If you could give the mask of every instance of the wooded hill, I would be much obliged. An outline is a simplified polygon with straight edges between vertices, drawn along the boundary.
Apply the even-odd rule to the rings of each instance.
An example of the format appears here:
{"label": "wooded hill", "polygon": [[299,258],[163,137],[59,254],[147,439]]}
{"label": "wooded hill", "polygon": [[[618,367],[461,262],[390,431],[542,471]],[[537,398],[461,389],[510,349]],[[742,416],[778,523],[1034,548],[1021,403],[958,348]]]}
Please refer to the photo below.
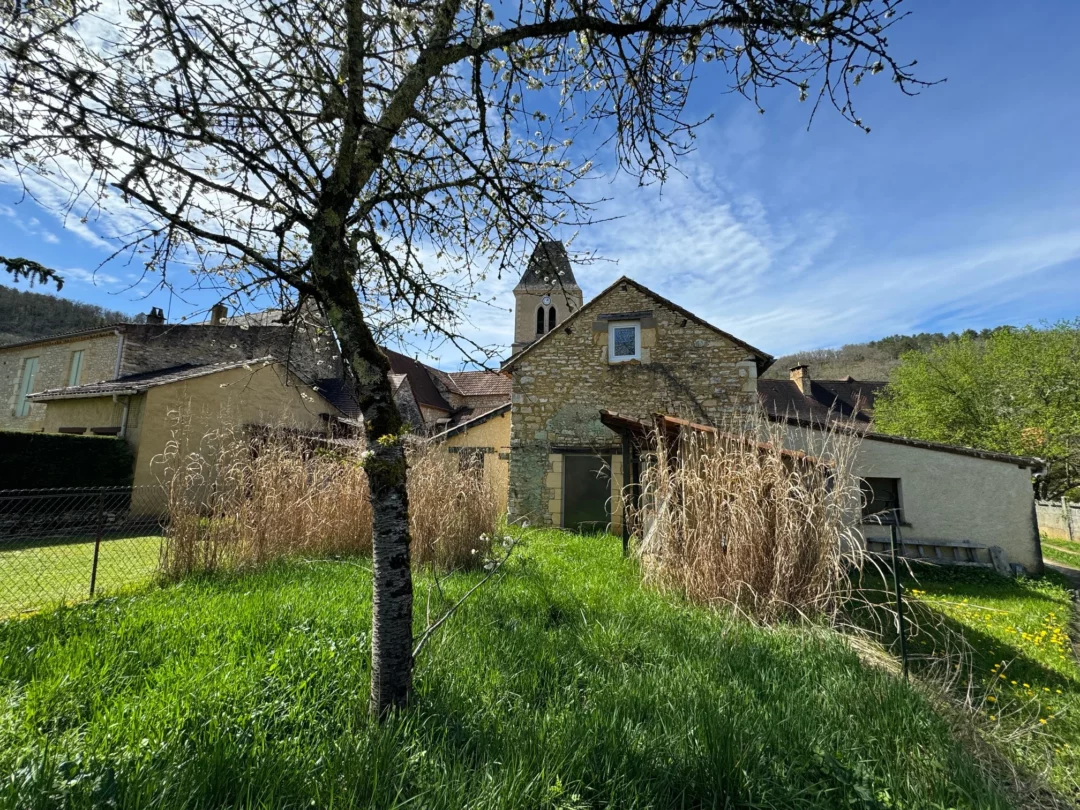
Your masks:
{"label": "wooded hill", "polygon": [[986,339],[997,330],[1011,328],[1006,326],[978,331],[969,329],[961,333],[921,333],[913,335],[895,335],[869,342],[846,344],[839,348],[808,350],[778,357],[775,363],[765,374],[765,378],[786,379],[792,366],[803,364],[809,365],[811,377],[817,379],[842,379],[849,376],[866,381],[887,381],[899,363],[900,356],[909,351],[925,352],[937,346],[958,340],[963,337]]}
{"label": "wooded hill", "polygon": [[52,295],[21,290],[8,286],[0,285],[0,345],[43,337],[53,334],[98,327],[120,322],[143,322],[144,315],[133,315],[95,305],[77,302]]}

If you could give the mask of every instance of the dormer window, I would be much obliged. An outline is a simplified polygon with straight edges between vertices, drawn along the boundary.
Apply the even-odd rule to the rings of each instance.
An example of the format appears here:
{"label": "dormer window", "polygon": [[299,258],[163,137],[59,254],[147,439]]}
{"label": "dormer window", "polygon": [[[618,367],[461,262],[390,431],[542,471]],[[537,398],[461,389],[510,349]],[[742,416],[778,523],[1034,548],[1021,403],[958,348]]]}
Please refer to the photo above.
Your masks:
{"label": "dormer window", "polygon": [[640,359],[640,321],[616,321],[609,324],[608,329],[609,343],[608,352],[609,362],[614,363]]}

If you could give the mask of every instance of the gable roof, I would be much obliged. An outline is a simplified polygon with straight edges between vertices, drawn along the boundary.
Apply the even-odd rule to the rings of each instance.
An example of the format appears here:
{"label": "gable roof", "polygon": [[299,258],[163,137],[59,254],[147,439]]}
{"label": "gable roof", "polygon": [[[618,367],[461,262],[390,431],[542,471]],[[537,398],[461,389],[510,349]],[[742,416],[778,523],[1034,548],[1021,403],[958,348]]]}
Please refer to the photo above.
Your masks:
{"label": "gable roof", "polygon": [[758,393],[762,406],[770,415],[780,417],[791,416],[805,421],[825,423],[835,419],[867,423],[871,421],[876,396],[882,391],[887,383],[875,381],[859,381],[849,377],[844,380],[811,380],[810,395],[804,395],[797,384],[790,380],[758,379]]}
{"label": "gable roof", "polygon": [[417,404],[451,413],[453,409],[442,395],[433,380],[429,368],[415,359],[383,347],[383,351],[389,360],[392,374],[405,375]]}
{"label": "gable roof", "polygon": [[558,240],[545,240],[539,242],[529,260],[526,270],[515,289],[538,288],[550,289],[557,287],[565,287],[578,288],[565,246]]}
{"label": "gable roof", "polygon": [[496,372],[477,370],[445,373],[453,385],[451,389],[464,396],[504,396],[509,400],[512,388],[512,380],[508,375]]}
{"label": "gable roof", "polygon": [[223,363],[199,365],[183,364],[162,369],[123,376],[114,380],[96,382],[74,386],[48,389],[31,394],[26,398],[32,401],[44,401],[117,395],[131,395],[143,392],[151,388],[246,366],[265,365],[279,362],[271,356],[261,358]]}
{"label": "gable roof", "polygon": [[626,276],[622,276],[559,324],[557,329],[547,332],[540,338],[506,360],[502,366],[502,371],[510,371],[520,359],[563,329],[570,325],[591,309],[606,295],[620,285],[629,284],[644,294],[688,319],[710,330],[736,345],[746,350],[754,356],[757,362],[759,376],[775,361],[774,357],[718,328],[686,309],[667,299],[641,284]]}

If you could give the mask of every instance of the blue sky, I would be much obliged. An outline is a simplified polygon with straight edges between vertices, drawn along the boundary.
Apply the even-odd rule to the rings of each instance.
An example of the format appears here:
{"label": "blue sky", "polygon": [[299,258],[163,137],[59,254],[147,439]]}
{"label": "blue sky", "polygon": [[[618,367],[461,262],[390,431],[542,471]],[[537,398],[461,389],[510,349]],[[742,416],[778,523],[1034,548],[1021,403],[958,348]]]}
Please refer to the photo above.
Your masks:
{"label": "blue sky", "polygon": [[[899,332],[948,331],[1080,317],[1080,89],[1076,86],[1075,32],[1080,29],[1080,3],[1045,0],[1035,3],[916,0],[891,39],[896,55],[918,59],[920,77],[948,80],[914,98],[903,97],[883,75],[865,82],[856,98],[868,135],[824,109],[807,132],[808,104],[800,104],[793,89],[765,95],[765,115],[706,77],[691,94],[694,111],[716,113],[700,134],[698,151],[680,164],[683,174],[662,188],[638,188],[625,178],[595,180],[588,192],[612,198],[597,214],[618,219],[579,232],[574,245],[611,259],[576,269],[587,299],[624,272],[761,348],[774,354],[876,338]],[[59,269],[68,277],[63,296],[132,312],[162,305],[174,320],[213,301],[195,294],[184,301],[128,290],[135,270],[119,265],[92,272],[109,253],[92,223],[68,222],[20,197],[17,189],[0,186],[0,255],[25,256]],[[469,335],[480,342],[508,345],[512,337],[512,278],[491,281],[482,291],[503,307],[474,310]],[[457,359],[445,355],[438,362],[452,367]]]}

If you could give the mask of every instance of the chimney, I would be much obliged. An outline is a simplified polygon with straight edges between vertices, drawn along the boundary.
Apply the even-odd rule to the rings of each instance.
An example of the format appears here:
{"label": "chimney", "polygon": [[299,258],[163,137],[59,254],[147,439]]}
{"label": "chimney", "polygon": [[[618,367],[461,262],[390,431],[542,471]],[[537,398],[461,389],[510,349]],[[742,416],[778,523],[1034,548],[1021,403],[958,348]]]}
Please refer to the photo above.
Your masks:
{"label": "chimney", "polygon": [[809,366],[805,364],[793,366],[790,370],[790,380],[796,384],[800,391],[805,396],[809,396],[811,391],[811,379],[809,371]]}
{"label": "chimney", "polygon": [[217,326],[224,325],[226,319],[228,315],[228,309],[223,303],[217,303],[210,309],[210,323]]}
{"label": "chimney", "polygon": [[146,323],[149,325],[163,325],[165,322],[165,316],[163,310],[158,307],[152,307],[146,318]]}

